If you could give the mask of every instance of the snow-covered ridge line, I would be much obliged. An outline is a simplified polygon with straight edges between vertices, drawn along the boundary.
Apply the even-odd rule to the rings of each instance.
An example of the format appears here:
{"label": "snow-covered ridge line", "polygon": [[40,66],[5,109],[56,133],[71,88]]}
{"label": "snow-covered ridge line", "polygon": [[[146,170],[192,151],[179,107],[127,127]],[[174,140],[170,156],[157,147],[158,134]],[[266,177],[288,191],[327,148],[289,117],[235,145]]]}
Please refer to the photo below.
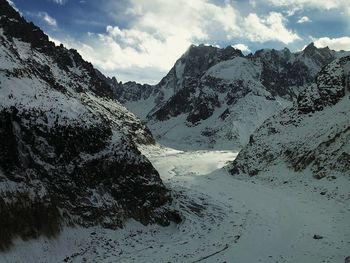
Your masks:
{"label": "snow-covered ridge line", "polygon": [[180,149],[206,149],[210,148],[225,149],[239,149],[248,143],[249,136],[269,117],[291,105],[301,91],[313,81],[316,75],[322,68],[333,60],[347,53],[334,51],[327,48],[316,48],[312,42],[301,52],[292,53],[286,48],[282,50],[264,49],[245,56],[238,50],[231,47],[221,49],[216,47],[200,45],[196,46],[192,45],[162,80],[155,86],[137,84],[133,82],[119,83],[115,93],[118,99],[131,111],[146,121],[152,132],[160,143]]}

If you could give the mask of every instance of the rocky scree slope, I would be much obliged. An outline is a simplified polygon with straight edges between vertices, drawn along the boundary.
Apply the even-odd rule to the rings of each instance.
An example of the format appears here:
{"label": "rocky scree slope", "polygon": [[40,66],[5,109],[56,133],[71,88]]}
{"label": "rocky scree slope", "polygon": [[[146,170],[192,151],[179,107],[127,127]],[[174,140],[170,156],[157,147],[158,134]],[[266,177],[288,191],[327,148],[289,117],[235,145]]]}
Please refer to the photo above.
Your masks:
{"label": "rocky scree slope", "polygon": [[170,207],[171,195],[163,184],[157,172],[148,160],[138,150],[135,143],[153,143],[154,139],[148,129],[131,113],[113,99],[113,88],[103,75],[97,71],[74,50],[68,50],[61,46],[55,46],[41,30],[31,23],[26,22],[5,0],[0,0],[0,174],[0,249],[8,248],[15,237],[34,238],[43,234],[50,236],[57,234],[64,225],[80,225],[85,226],[100,225],[111,228],[121,227],[126,219],[133,218],[145,224],[152,223],[168,224],[181,219]]}
{"label": "rocky scree slope", "polygon": [[250,138],[249,144],[243,149],[229,167],[232,174],[243,173],[251,175],[257,175],[262,171],[269,170],[271,166],[281,163],[287,164],[292,170],[299,171],[310,169],[316,178],[320,178],[342,174],[350,175],[350,55],[335,60],[324,68],[317,76],[315,82],[308,86],[306,90],[299,95],[297,100],[293,106],[287,108],[280,113],[268,119]]}
{"label": "rocky scree slope", "polygon": [[312,43],[301,52],[293,53],[286,48],[282,50],[264,49],[245,56],[239,50],[229,47],[222,49],[210,46],[191,46],[187,51],[175,64],[168,74],[156,86],[143,85],[132,82],[121,84],[116,88],[116,96],[127,108],[145,120],[157,139],[164,144],[176,147],[180,145],[196,145],[200,148],[240,148],[247,143],[251,134],[269,117],[291,104],[301,90],[312,81],[321,68],[342,54],[326,48],[316,48]]}

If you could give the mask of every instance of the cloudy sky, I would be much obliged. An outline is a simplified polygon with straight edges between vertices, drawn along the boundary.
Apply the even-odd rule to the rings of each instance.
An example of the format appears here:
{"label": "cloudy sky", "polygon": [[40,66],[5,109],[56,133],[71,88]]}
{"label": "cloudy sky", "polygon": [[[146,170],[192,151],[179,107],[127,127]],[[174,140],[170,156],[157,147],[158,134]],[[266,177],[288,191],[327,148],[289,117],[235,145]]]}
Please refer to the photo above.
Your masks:
{"label": "cloudy sky", "polygon": [[19,9],[23,16],[39,26],[56,42],[78,50],[86,60],[90,61],[106,75],[113,76],[122,81],[133,80],[145,83],[157,83],[192,43],[197,44],[203,43],[224,47],[232,45],[247,53],[266,47],[279,49],[286,47],[293,51],[301,50],[308,43],[315,42],[316,46],[327,46],[336,50],[350,50],[350,7],[349,0],[11,0],[7,0]]}

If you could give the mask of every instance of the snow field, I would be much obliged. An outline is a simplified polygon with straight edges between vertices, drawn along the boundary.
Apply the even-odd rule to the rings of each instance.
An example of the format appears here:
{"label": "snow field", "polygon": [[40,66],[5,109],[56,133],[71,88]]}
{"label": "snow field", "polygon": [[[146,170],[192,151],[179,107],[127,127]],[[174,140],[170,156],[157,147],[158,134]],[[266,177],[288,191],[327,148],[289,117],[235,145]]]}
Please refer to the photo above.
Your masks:
{"label": "snow field", "polygon": [[[97,227],[88,229],[78,228],[66,228],[56,240],[41,239],[23,242],[18,240],[15,248],[0,256],[0,262],[84,262],[309,262],[343,262],[350,252],[350,225],[348,221],[350,210],[348,205],[350,184],[349,179],[341,175],[333,180],[326,179],[320,180],[313,179],[309,170],[300,175],[292,172],[282,165],[276,166],[269,172],[258,177],[230,176],[223,168],[227,161],[231,161],[238,153],[227,151],[199,151],[185,152],[159,146],[141,147],[142,152],[148,157],[159,172],[166,186],[172,190],[174,205],[183,214],[183,222],[178,225],[173,224],[167,227],[154,225],[146,227],[132,220],[121,230],[108,230]],[[321,235],[322,239],[314,239],[313,235]]]}

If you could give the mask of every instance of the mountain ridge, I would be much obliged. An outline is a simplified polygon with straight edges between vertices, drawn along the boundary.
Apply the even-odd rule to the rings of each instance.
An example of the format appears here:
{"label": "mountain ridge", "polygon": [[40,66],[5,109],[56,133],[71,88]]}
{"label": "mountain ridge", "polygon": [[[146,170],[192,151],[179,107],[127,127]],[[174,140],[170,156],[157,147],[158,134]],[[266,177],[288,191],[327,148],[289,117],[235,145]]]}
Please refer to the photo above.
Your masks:
{"label": "mountain ridge", "polygon": [[346,53],[333,51],[328,48],[316,48],[312,42],[302,51],[292,53],[286,47],[282,50],[266,49],[258,50],[253,54],[243,55],[241,51],[229,47],[222,49],[216,47],[202,45],[196,46],[192,45],[176,63],[165,77],[156,85],[138,84],[133,81],[118,85],[117,99],[131,111],[145,121],[158,141],[173,148],[180,144],[184,150],[189,145],[203,149],[228,147],[239,149],[248,142],[250,134],[263,123],[263,121],[292,103],[300,92],[311,82],[322,67]]}
{"label": "mountain ridge", "polygon": [[279,163],[287,163],[292,170],[301,171],[310,168],[315,178],[335,176],[339,174],[350,174],[349,157],[349,135],[350,130],[349,121],[350,105],[349,101],[350,55],[333,61],[319,72],[314,83],[310,84],[298,97],[294,105],[286,109],[265,121],[263,125],[251,136],[248,145],[244,147],[230,167],[231,174],[245,173],[252,176],[269,169]]}

